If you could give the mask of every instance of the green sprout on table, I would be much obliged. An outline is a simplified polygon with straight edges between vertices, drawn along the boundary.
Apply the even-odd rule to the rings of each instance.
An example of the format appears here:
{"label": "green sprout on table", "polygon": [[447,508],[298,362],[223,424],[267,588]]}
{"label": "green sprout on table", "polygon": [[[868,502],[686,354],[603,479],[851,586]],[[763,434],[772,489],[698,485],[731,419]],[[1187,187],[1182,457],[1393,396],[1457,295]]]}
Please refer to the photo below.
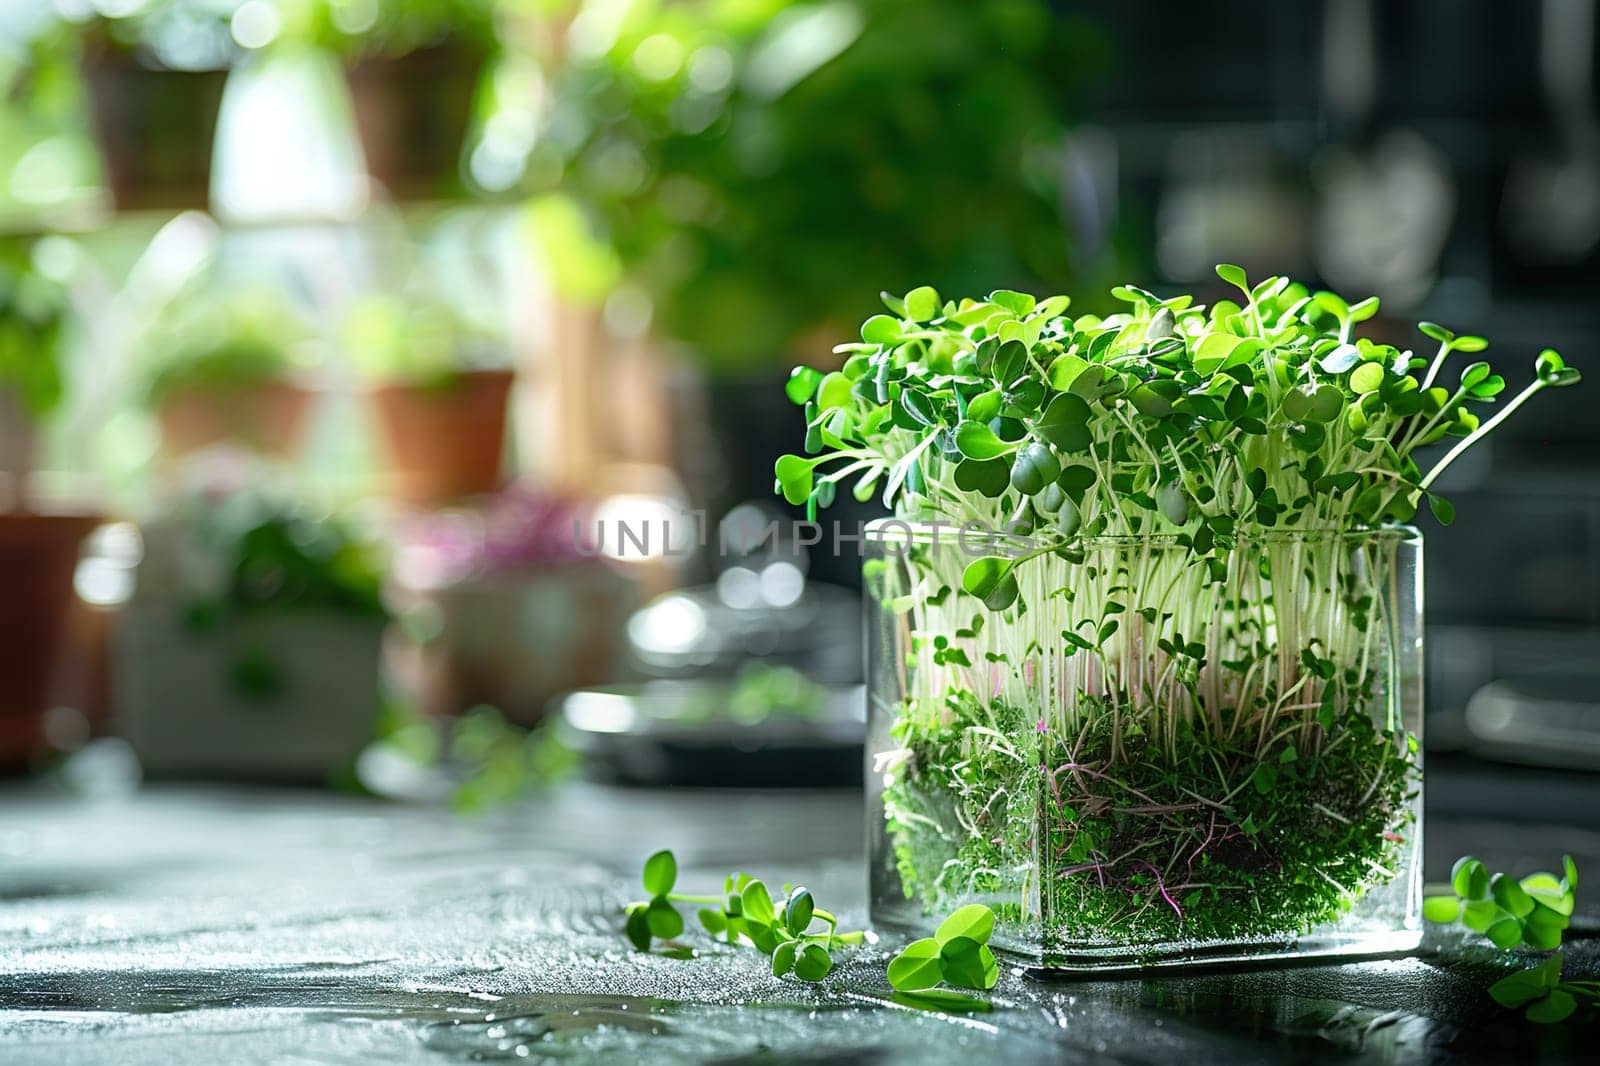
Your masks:
{"label": "green sprout on table", "polygon": [[1522,949],[1554,952],[1535,966],[1506,976],[1488,989],[1497,1003],[1509,1008],[1526,1008],[1525,1017],[1535,1023],[1556,1023],[1572,1015],[1581,1000],[1600,1005],[1600,980],[1561,981],[1564,956],[1559,950],[1575,908],[1578,872],[1572,856],[1564,856],[1562,876],[1541,871],[1517,880],[1504,873],[1491,873],[1482,861],[1466,855],[1454,864],[1448,893],[1433,894],[1424,899],[1423,914],[1427,921],[1442,924],[1457,923],[1482,935],[1502,950]]}
{"label": "green sprout on table", "polygon": [[988,1009],[986,1001],[939,988],[940,984],[983,991],[992,990],[999,979],[998,961],[988,945],[995,923],[995,916],[987,906],[973,904],[959,908],[939,925],[933,937],[916,940],[905,947],[889,964],[887,974],[890,983],[910,1005],[938,1007],[942,1009]]}
{"label": "green sprout on table", "polygon": [[791,974],[807,982],[820,982],[833,969],[832,951],[840,945],[860,945],[869,937],[865,931],[839,932],[835,915],[816,906],[812,893],[804,887],[784,885],[784,898],[775,902],[765,882],[740,872],[725,877],[722,895],[693,895],[672,892],[677,882],[677,861],[669,849],[652,854],[643,865],[642,883],[650,898],[627,904],[625,934],[636,949],[649,952],[654,940],[671,940],[683,934],[686,925],[676,903],[703,904],[697,915],[706,932],[731,944],[747,942],[771,958],[774,977]]}
{"label": "green sprout on table", "polygon": [[1430,896],[1424,901],[1424,918],[1438,924],[1458,921],[1467,928],[1485,936],[1497,947],[1508,950],[1520,947],[1542,951],[1558,950],[1574,909],[1578,872],[1571,856],[1563,857],[1563,878],[1547,872],[1535,873],[1518,881],[1503,873],[1490,873],[1482,861],[1465,855],[1453,865],[1449,893]]}

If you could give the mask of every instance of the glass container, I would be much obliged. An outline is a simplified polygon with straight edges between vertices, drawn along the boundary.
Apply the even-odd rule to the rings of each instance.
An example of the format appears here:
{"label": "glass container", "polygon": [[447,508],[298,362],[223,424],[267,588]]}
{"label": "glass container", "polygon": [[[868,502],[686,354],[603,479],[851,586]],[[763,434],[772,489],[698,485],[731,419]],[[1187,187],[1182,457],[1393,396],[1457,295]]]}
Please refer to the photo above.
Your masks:
{"label": "glass container", "polygon": [[1422,541],[1416,530],[1273,532],[1222,538],[1203,555],[1183,536],[1087,539],[1062,549],[1015,537],[886,520],[870,526],[865,540],[869,662],[867,768],[871,908],[874,923],[924,936],[961,904],[986,903],[998,917],[993,943],[1030,965],[1059,970],[1115,971],[1265,959],[1396,954],[1417,948],[1421,937]]}

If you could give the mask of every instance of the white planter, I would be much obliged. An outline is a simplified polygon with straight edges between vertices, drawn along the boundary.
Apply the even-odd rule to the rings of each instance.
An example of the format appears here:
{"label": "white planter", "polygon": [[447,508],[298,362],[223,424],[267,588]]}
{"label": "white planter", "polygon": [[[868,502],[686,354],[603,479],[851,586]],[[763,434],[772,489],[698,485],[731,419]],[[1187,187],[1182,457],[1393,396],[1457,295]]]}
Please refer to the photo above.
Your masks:
{"label": "white planter", "polygon": [[[374,621],[300,609],[259,613],[227,621],[214,631],[196,632],[184,624],[181,605],[169,602],[135,602],[123,615],[117,636],[115,706],[120,728],[137,752],[148,774],[320,781],[372,739],[379,708],[379,675],[382,626]],[[265,664],[278,679],[273,691],[260,692],[240,683],[237,667],[247,659]]]}

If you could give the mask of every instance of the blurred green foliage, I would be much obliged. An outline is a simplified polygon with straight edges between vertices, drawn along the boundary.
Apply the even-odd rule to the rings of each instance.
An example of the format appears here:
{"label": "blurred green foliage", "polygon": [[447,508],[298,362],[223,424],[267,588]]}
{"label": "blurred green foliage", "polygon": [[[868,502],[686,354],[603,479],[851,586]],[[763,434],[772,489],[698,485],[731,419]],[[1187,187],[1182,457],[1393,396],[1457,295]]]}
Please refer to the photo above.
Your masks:
{"label": "blurred green foliage", "polygon": [[0,389],[13,388],[27,410],[36,417],[47,414],[59,406],[63,391],[61,360],[63,338],[69,303],[63,286],[42,274],[35,265],[35,243],[21,238],[0,239]]}
{"label": "blurred green foliage", "polygon": [[529,169],[534,184],[572,196],[616,251],[625,275],[652,299],[656,332],[697,352],[715,372],[737,372],[793,359],[817,330],[838,333],[870,309],[863,294],[927,281],[949,292],[1036,281],[1056,290],[1065,284],[1069,260],[1060,207],[1059,174],[1067,105],[1103,50],[1093,27],[1038,0],[865,0],[795,3],[778,0],[633,1],[625,4],[584,3],[566,35],[568,47],[552,77],[550,108]]}
{"label": "blurred green foliage", "polygon": [[312,335],[312,331],[280,294],[265,288],[218,292],[191,284],[165,307],[142,339],[140,357],[148,369],[144,397],[152,407],[177,391],[192,389],[224,392],[282,381],[296,368],[292,352]]}
{"label": "blurred green foliage", "polygon": [[[241,619],[267,611],[321,611],[381,625],[389,617],[381,596],[383,556],[377,541],[336,517],[313,513],[270,492],[245,489],[221,493],[204,492],[183,501],[186,569],[190,576],[183,609],[184,626],[198,638],[214,638]],[[253,640],[232,652],[226,667],[230,683],[241,698],[268,702],[282,695],[291,680],[270,644]],[[206,574],[207,581],[195,581],[195,574]]]}
{"label": "blurred green foliage", "polygon": [[502,367],[507,363],[504,347],[490,332],[469,320],[463,312],[438,295],[437,287],[415,284],[402,292],[369,294],[354,301],[341,328],[341,346],[358,370],[373,380],[401,380],[409,383],[449,385],[458,371]]}
{"label": "blurred green foliage", "polygon": [[[528,729],[507,721],[497,708],[477,704],[459,717],[437,718],[426,715],[414,704],[391,692],[384,703],[370,752],[376,751],[438,775],[450,784],[447,802],[456,813],[474,815],[492,812],[570,777],[578,767],[579,756],[561,738],[552,719],[546,719]],[[346,790],[396,798],[381,779],[363,777],[359,763],[337,782]]]}
{"label": "blurred green foliage", "polygon": [[240,614],[270,609],[303,609],[329,611],[379,621],[388,618],[381,596],[383,553],[377,540],[338,518],[308,512],[305,508],[268,493],[245,490],[220,498],[207,493],[186,502],[191,567],[213,571],[218,579],[189,591],[186,621],[196,632],[211,631]]}
{"label": "blurred green foliage", "polygon": [[139,53],[145,58],[176,69],[215,69],[229,65],[247,50],[279,44],[311,44],[354,56],[377,54],[396,56],[445,41],[470,42],[484,47],[495,45],[497,0],[92,0],[58,5],[50,28],[63,41],[88,39]]}
{"label": "blurred green foliage", "polygon": [[495,13],[500,4],[493,0],[267,0],[278,9],[285,40],[305,41],[352,56],[380,55],[392,57],[446,42],[464,43],[487,49],[497,45]]}

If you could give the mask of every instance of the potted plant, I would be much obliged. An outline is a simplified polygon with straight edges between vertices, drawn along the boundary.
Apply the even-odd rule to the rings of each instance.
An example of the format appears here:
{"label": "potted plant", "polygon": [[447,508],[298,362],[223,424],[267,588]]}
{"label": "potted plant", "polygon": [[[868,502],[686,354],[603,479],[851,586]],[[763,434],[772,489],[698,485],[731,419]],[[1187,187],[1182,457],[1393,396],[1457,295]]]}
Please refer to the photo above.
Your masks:
{"label": "potted plant", "polygon": [[208,196],[214,135],[224,82],[236,49],[230,29],[231,6],[202,0],[147,0],[134,4],[104,5],[104,14],[91,8],[87,21],[66,24],[65,30],[76,35],[92,125],[104,161],[106,185],[117,209],[176,209],[205,206]]}
{"label": "potted plant", "polygon": [[0,646],[0,677],[6,678],[5,695],[0,700],[0,772],[22,768],[44,747],[43,718],[49,704],[50,681],[73,592],[73,578],[81,542],[99,520],[87,514],[39,513],[29,490],[37,424],[58,407],[62,397],[61,353],[69,308],[65,290],[34,267],[33,241],[7,239],[0,243],[0,471],[8,480],[0,510]]}
{"label": "potted plant", "polygon": [[512,486],[478,509],[431,511],[409,516],[395,531],[397,561],[388,592],[399,617],[423,620],[424,625],[396,628],[414,640],[391,643],[391,662],[405,667],[418,702],[432,714],[459,714],[476,705],[493,705],[518,724],[532,725],[544,719],[551,699],[562,692],[614,679],[622,662],[622,634],[637,598],[630,582],[602,559],[581,552],[573,531],[592,527],[592,507],[577,500]]}
{"label": "potted plant", "polygon": [[490,493],[500,488],[508,398],[514,375],[504,364],[504,347],[443,302],[417,295],[372,295],[353,304],[346,322],[343,339],[354,362],[376,381],[370,395],[393,466],[392,487],[397,497],[406,503],[425,506]]}
{"label": "potted plant", "polygon": [[[1477,413],[1506,387],[1483,361],[1443,376],[1449,355],[1481,351],[1485,341],[1424,324],[1438,350],[1424,357],[1353,334],[1377,308],[1272,277],[1251,286],[1236,266],[1217,273],[1240,293],[1206,308],[1125,285],[1112,292],[1128,309],[1106,316],[1068,314],[1068,299],[1000,290],[981,300],[944,301],[929,287],[885,299],[892,313],[868,319],[839,372],[795,371],[791,397],[806,405],[809,454],[778,460],[777,483],[788,500],[820,507],[843,485],[861,496],[880,492],[897,515],[870,532],[866,576],[873,607],[869,750],[872,905],[876,921],[922,929],[966,901],[994,907],[997,944],[1046,967],[1101,969],[1260,957],[1404,951],[1420,942],[1421,534],[1405,525],[1425,498],[1441,522],[1454,516],[1434,486],[1442,470],[1540,390],[1579,380],[1552,350],[1538,356],[1534,381],[1481,424]],[[1421,449],[1454,439],[1426,470]]]}
{"label": "potted plant", "polygon": [[143,341],[148,371],[144,397],[160,421],[164,449],[170,456],[182,456],[221,442],[233,442],[273,456],[289,456],[299,444],[313,392],[296,382],[300,352],[311,335],[308,326],[274,294],[247,290],[218,295],[188,289],[166,307]]}
{"label": "potted plant", "polygon": [[372,4],[320,3],[314,35],[344,54],[357,131],[370,175],[396,198],[426,198],[460,190],[460,162],[481,75],[497,43],[492,0],[378,0]]}
{"label": "potted plant", "polygon": [[231,455],[197,465],[157,518],[140,526],[144,552],[117,637],[116,712],[119,726],[150,773],[321,780],[373,737],[379,713],[381,641],[387,618],[380,594],[383,565],[376,541],[346,521],[295,503],[253,462]]}

